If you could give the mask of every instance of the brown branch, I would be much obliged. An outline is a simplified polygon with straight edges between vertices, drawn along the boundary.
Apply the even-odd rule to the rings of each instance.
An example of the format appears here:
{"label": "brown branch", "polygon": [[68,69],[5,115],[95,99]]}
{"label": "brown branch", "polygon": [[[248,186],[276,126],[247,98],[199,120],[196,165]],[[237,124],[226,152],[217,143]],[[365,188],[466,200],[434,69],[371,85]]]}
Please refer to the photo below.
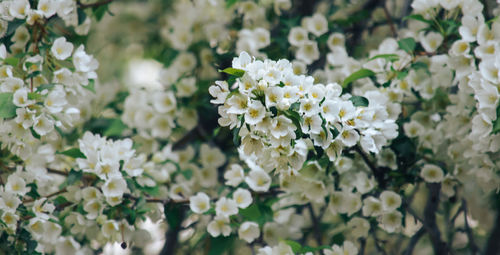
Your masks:
{"label": "brown branch", "polygon": [[307,206],[309,211],[313,226],[314,237],[317,243],[317,246],[321,246],[322,244],[322,240],[320,228],[319,223],[320,225],[320,219],[316,216],[313,208],[310,202]]}
{"label": "brown branch", "polygon": [[357,145],[356,145],[352,148],[359,154],[370,169],[372,172],[380,188],[383,189],[386,187],[386,182],[384,176],[384,171],[376,166],[368,157],[364,151]]}
{"label": "brown branch", "polygon": [[436,221],[436,214],[439,204],[439,198],[441,187],[441,183],[428,183],[427,186],[429,191],[428,198],[426,205],[424,209],[424,216],[423,223],[429,235],[435,254],[442,254],[444,255],[449,253],[449,249],[447,244],[441,239],[441,234]]}
{"label": "brown branch", "polygon": [[416,245],[421,238],[426,232],[424,228],[422,226],[412,237],[410,240],[408,245],[403,254],[406,255],[412,255],[414,249]]}
{"label": "brown branch", "polygon": [[391,16],[387,8],[386,3],[385,3],[383,4],[382,4],[384,12],[386,18],[392,33],[394,37],[397,37],[397,32]]}
{"label": "brown branch", "polygon": [[474,236],[468,222],[467,215],[467,204],[465,199],[462,199],[462,206],[463,210],[465,227],[465,231],[469,240],[469,245],[471,252],[472,255],[474,255],[479,253],[479,248],[475,242],[474,240]]}
{"label": "brown branch", "polygon": [[[61,194],[67,192],[67,190],[68,189],[64,188],[60,190],[52,193],[46,196],[42,196],[45,198],[47,198],[47,199]],[[31,198],[32,199],[27,199],[21,202],[24,204],[25,203],[30,203],[35,201],[35,199]]]}
{"label": "brown branch", "polygon": [[68,176],[69,173],[64,171],[52,169],[48,168],[47,170],[49,174],[50,173],[55,174],[63,176]]}

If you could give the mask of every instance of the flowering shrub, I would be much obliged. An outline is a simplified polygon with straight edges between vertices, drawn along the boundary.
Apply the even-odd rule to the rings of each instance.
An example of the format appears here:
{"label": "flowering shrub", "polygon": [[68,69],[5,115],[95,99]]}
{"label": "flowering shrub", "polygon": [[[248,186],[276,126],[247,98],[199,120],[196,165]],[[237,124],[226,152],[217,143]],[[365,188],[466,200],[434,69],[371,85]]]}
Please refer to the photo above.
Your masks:
{"label": "flowering shrub", "polygon": [[[500,7],[493,1],[461,0],[325,1],[257,0],[136,1],[88,0],[8,0],[0,2],[0,249],[7,254],[78,254],[107,253],[114,243],[130,253],[193,254],[397,254],[500,254],[499,168],[500,132]],[[164,233],[160,239],[150,228],[153,223]]]}

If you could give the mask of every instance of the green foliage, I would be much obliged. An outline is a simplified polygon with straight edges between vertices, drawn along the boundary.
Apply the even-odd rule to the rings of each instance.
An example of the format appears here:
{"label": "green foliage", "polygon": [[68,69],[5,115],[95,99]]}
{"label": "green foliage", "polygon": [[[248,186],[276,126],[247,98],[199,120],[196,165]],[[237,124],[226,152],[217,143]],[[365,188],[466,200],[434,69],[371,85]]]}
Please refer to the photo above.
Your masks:
{"label": "green foliage", "polygon": [[13,93],[0,93],[0,118],[11,118],[16,116],[16,107],[13,102]]}
{"label": "green foliage", "polygon": [[360,96],[353,96],[348,100],[352,101],[353,105],[356,106],[362,106],[367,107],[369,104],[369,102],[367,98]]}
{"label": "green foliage", "polygon": [[369,61],[380,58],[386,59],[387,61],[394,62],[399,60],[399,56],[396,54],[380,54],[375,56],[374,56],[367,61]]}
{"label": "green foliage", "polygon": [[368,69],[361,69],[357,71],[348,76],[344,81],[342,85],[343,88],[345,88],[351,83],[359,79],[370,77],[375,75],[376,74],[372,71]]}
{"label": "green foliage", "polygon": [[95,87],[95,81],[93,80],[89,80],[89,81],[88,85],[84,86],[81,86],[88,90],[94,93],[96,93],[95,89],[94,85]]}
{"label": "green foliage", "polygon": [[497,107],[496,112],[496,116],[497,116],[496,120],[493,121],[492,124],[493,125],[492,134],[495,134],[499,132],[500,130],[500,103]]}
{"label": "green foliage", "polygon": [[235,236],[231,235],[227,237],[220,236],[215,238],[211,237],[210,237],[209,241],[210,249],[208,253],[208,255],[218,255],[225,254],[225,252],[231,249],[233,245],[235,240]]}
{"label": "green foliage", "polygon": [[56,154],[60,154],[68,156],[74,158],[86,158],[86,156],[81,152],[79,148],[73,148],[60,152],[56,152]]}
{"label": "green foliage", "polygon": [[124,130],[128,128],[120,119],[113,119],[111,122],[110,126],[104,131],[103,135],[106,136],[121,136]]}
{"label": "green foliage", "polygon": [[240,69],[229,67],[222,70],[219,70],[219,72],[227,73],[227,74],[238,77],[242,77],[244,75],[245,71]]}
{"label": "green foliage", "polygon": [[407,37],[409,38],[405,38],[398,41],[398,46],[403,50],[410,54],[415,50],[416,44],[415,40],[413,38]]}

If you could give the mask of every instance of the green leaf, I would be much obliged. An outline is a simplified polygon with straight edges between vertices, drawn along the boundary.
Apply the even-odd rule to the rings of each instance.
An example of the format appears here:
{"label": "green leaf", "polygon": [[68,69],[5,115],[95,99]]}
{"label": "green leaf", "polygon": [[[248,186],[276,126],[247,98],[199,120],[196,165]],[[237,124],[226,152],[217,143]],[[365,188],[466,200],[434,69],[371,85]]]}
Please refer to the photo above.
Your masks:
{"label": "green leaf", "polygon": [[40,198],[40,195],[37,190],[37,186],[36,183],[32,183],[25,185],[31,187],[30,191],[25,195],[32,197],[33,199],[37,199]]}
{"label": "green leaf", "polygon": [[34,92],[29,92],[28,95],[28,99],[31,100],[35,100],[37,101],[42,99],[42,95],[39,94]]}
{"label": "green leaf", "polygon": [[232,248],[235,238],[232,234],[231,236],[225,237],[221,236],[214,238],[212,237],[208,240],[210,240],[210,249],[208,253],[208,255],[219,255],[226,254],[225,252]]}
{"label": "green leaf", "polygon": [[13,102],[13,93],[0,93],[0,118],[11,118],[15,116],[16,116],[16,107]]}
{"label": "green leaf", "polygon": [[78,24],[79,25],[81,25],[85,20],[87,16],[86,15],[82,8],[77,8]]}
{"label": "green leaf", "polygon": [[353,105],[356,106],[362,106],[367,107],[369,103],[368,99],[364,97],[360,96],[353,96],[348,100],[352,101]]}
{"label": "green leaf", "polygon": [[19,62],[19,58],[13,57],[9,57],[7,58],[6,58],[2,61],[6,64],[13,66],[17,66]]}
{"label": "green leaf", "polygon": [[240,209],[239,214],[243,216],[245,220],[259,222],[259,220],[261,217],[261,213],[257,204],[253,204],[248,207],[244,209]]}
{"label": "green leaf", "polygon": [[65,197],[60,195],[61,196],[57,196],[53,201],[54,205],[57,206],[61,205],[68,202],[66,198]]}
{"label": "green leaf", "polygon": [[413,52],[416,46],[416,43],[414,39],[410,37],[406,38],[405,38],[398,41],[398,44],[400,48],[408,53],[409,53]]}
{"label": "green leaf", "polygon": [[56,85],[52,83],[48,83],[50,84],[43,84],[37,87],[36,90],[38,92],[40,92],[46,89],[50,90],[51,89]]}
{"label": "green leaf", "polygon": [[399,55],[395,54],[381,54],[377,55],[373,57],[368,60],[369,61],[380,58],[386,59],[388,61],[393,62],[399,60]]}
{"label": "green leaf", "polygon": [[69,173],[67,178],[66,179],[66,185],[72,185],[78,181],[82,179],[83,173],[82,171],[76,171],[72,169]]}
{"label": "green leaf", "polygon": [[300,253],[301,253],[302,249],[302,245],[299,243],[295,241],[291,240],[285,240],[285,243],[290,246],[292,250],[295,254]]}
{"label": "green leaf", "polygon": [[408,71],[406,70],[402,70],[404,71],[397,71],[397,79],[402,80],[408,75]]}
{"label": "green leaf", "polygon": [[56,152],[56,154],[60,154],[68,156],[74,158],[86,158],[86,156],[80,151],[81,150],[77,148],[73,148],[65,151],[60,152]]}
{"label": "green leaf", "polygon": [[342,85],[343,88],[345,88],[351,83],[359,79],[374,76],[375,74],[374,72],[368,69],[361,69],[353,73],[345,79]]}
{"label": "green leaf", "polygon": [[223,69],[225,70],[219,70],[219,72],[221,72],[229,74],[233,76],[240,77],[242,77],[244,75],[245,71],[243,70],[230,67],[228,68]]}
{"label": "green leaf", "polygon": [[93,13],[96,18],[97,21],[100,21],[105,14],[108,10],[109,3],[104,5],[99,6],[95,8],[94,7]]}
{"label": "green leaf", "polygon": [[325,245],[320,245],[322,246],[314,247],[308,246],[304,246],[301,251],[301,253],[313,252],[313,253],[320,250],[327,249],[331,249],[331,246]]}
{"label": "green leaf", "polygon": [[240,0],[226,0],[226,6],[227,10],[229,8],[238,2]]}
{"label": "green leaf", "polygon": [[87,86],[81,86],[84,88],[94,93],[96,93],[95,88],[95,81],[93,80],[89,80],[89,82]]}
{"label": "green leaf", "polygon": [[500,103],[497,107],[496,112],[497,117],[495,121],[493,121],[493,128],[491,133],[494,134],[498,133],[500,130],[500,117],[499,119],[500,113]]}
{"label": "green leaf", "polygon": [[105,130],[103,134],[105,136],[121,136],[123,131],[129,127],[123,123],[120,119],[114,119],[108,129]]}
{"label": "green leaf", "polygon": [[38,71],[35,71],[29,74],[28,75],[27,77],[28,79],[33,78],[41,74],[41,71],[37,70]]}
{"label": "green leaf", "polygon": [[303,135],[301,127],[302,119],[302,118],[299,113],[291,110],[288,110],[283,112],[285,116],[291,120],[293,120],[292,121],[296,127],[296,130],[295,130],[297,137],[302,137]]}
{"label": "green leaf", "polygon": [[403,20],[411,19],[420,21],[428,24],[432,24],[433,22],[430,20],[425,19],[422,15],[418,14],[413,14],[415,15],[410,15],[403,18]]}
{"label": "green leaf", "polygon": [[422,62],[416,62],[412,64],[411,67],[415,69],[428,69],[428,65],[426,63]]}

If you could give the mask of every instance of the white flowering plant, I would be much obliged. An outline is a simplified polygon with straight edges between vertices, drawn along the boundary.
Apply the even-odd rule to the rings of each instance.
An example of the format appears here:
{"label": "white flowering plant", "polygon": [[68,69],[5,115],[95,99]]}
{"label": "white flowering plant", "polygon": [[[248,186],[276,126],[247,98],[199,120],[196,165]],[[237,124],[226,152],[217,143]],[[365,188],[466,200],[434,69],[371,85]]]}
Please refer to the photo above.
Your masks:
{"label": "white flowering plant", "polygon": [[500,9],[498,1],[459,0],[319,1],[277,0],[184,0],[172,1],[54,0],[6,0],[0,2],[0,249],[4,254],[93,254],[97,253],[158,254],[500,254],[500,172],[499,168],[500,132]]}

